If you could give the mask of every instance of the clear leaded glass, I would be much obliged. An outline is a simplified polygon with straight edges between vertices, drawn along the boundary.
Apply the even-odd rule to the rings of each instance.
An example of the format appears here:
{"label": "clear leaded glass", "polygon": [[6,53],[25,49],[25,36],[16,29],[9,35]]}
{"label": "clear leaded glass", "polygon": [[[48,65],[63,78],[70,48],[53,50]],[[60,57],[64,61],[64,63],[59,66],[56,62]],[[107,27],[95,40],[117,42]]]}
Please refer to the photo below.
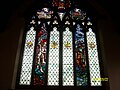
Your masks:
{"label": "clear leaded glass", "polygon": [[69,29],[68,26],[63,33],[63,66],[62,64],[63,68],[62,66],[63,73],[62,71],[63,75],[62,73],[63,77],[63,81],[62,79],[63,83],[63,86],[73,86],[74,84],[74,78],[73,63],[73,44],[72,39],[73,41],[72,37],[72,33]]}
{"label": "clear leaded glass", "polygon": [[56,26],[55,28],[54,26],[53,31],[50,32],[50,36],[49,49],[49,53],[48,68],[48,85],[50,86],[51,85],[58,86],[59,84],[59,30],[58,32]]}
{"label": "clear leaded glass", "polygon": [[19,84],[22,85],[30,85],[31,81],[31,75],[32,71],[33,59],[34,51],[35,41],[36,31],[34,31],[34,27],[31,27],[29,31],[27,32],[26,37],[24,49],[22,63],[21,73],[20,76],[20,80]]}
{"label": "clear leaded glass", "polygon": [[100,70],[99,61],[97,47],[96,38],[95,34],[92,30],[91,28],[87,29],[89,30],[86,34],[87,40],[88,54],[89,65],[90,75],[90,80],[91,86],[101,86],[101,81],[99,80],[97,80],[101,78],[100,75]]}

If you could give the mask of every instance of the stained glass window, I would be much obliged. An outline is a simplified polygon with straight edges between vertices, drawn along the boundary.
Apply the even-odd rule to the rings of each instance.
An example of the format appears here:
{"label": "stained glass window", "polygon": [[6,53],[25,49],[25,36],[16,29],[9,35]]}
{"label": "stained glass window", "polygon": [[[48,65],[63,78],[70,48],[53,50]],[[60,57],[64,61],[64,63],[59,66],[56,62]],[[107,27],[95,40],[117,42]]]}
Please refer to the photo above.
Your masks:
{"label": "stained glass window", "polygon": [[25,30],[25,35],[24,33],[25,39],[24,38],[23,52],[21,49],[21,57],[20,62],[21,60],[20,69],[20,73],[18,73],[18,81],[17,85],[20,86],[39,86],[39,88],[43,86],[75,86],[79,87],[86,86],[102,86],[102,82],[99,80],[95,80],[101,78],[101,70],[99,62],[100,62],[97,43],[96,34],[95,30],[93,30],[93,24],[90,17],[87,16],[87,12],[77,7],[73,7],[76,6],[71,7],[72,3],[68,0],[53,0],[53,2],[48,4],[51,4],[51,6],[45,4],[45,6],[41,8],[36,10],[36,14],[34,16],[34,13],[31,21],[30,19],[30,22],[28,26],[30,30]]}

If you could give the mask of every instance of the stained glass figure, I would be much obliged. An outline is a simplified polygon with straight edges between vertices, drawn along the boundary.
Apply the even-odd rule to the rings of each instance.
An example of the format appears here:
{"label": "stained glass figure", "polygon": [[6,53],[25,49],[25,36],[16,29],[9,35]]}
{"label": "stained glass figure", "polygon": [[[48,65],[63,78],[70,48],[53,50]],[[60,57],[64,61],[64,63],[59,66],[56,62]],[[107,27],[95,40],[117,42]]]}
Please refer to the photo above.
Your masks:
{"label": "stained glass figure", "polygon": [[59,30],[58,32],[56,26],[55,28],[54,26],[53,31],[50,32],[50,36],[49,49],[49,53],[48,68],[48,85],[51,86],[51,85],[54,86],[58,86],[59,84]]}
{"label": "stained glass figure", "polygon": [[100,74],[100,70],[99,61],[97,48],[96,37],[95,33],[92,31],[92,28],[87,29],[89,30],[86,34],[87,40],[88,54],[89,65],[90,75],[90,80],[91,86],[101,86],[102,85],[100,80],[96,80],[96,79],[100,79],[101,78]]}
{"label": "stained glass figure", "polygon": [[53,11],[48,8],[43,8],[42,10],[38,10],[37,13],[37,15],[39,19],[43,18],[46,19],[50,19],[52,17],[53,13]]}
{"label": "stained glass figure", "polygon": [[74,10],[70,11],[70,15],[73,20],[84,20],[86,16],[86,13],[81,10],[82,9],[75,8]]}
{"label": "stained glass figure", "polygon": [[31,27],[29,31],[27,32],[26,37],[24,49],[22,62],[22,66],[21,71],[19,84],[22,85],[30,85],[31,81],[32,67],[33,63],[33,59],[34,51],[35,42],[36,30],[35,32],[34,27]]}
{"label": "stained glass figure", "polygon": [[87,71],[86,58],[85,43],[85,39],[84,41],[85,38],[83,30],[78,23],[77,26],[75,33],[75,54],[76,68],[76,76],[77,86],[86,86],[87,84],[88,79],[87,76]]}
{"label": "stained glass figure", "polygon": [[46,60],[47,46],[47,33],[45,25],[45,23],[43,23],[43,24],[38,34],[37,33],[38,41],[36,51],[36,57],[35,64],[34,68],[35,66],[34,75],[34,85],[44,85],[45,84],[46,76]]}
{"label": "stained glass figure", "polygon": [[62,64],[63,68],[62,66],[63,73],[62,71],[63,79],[63,86],[73,86],[74,84],[74,78],[73,63],[73,46],[72,42],[73,44],[72,39],[73,41],[72,37],[72,33],[69,29],[68,26],[65,31],[63,33],[63,66]]}

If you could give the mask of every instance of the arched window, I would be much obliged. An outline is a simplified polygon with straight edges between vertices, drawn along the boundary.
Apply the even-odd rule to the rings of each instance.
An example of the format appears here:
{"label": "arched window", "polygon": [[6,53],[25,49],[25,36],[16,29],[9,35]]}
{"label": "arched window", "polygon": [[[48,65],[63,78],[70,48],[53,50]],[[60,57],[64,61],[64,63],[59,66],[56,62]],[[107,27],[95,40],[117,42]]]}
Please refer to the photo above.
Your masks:
{"label": "arched window", "polygon": [[94,23],[92,23],[92,19],[82,7],[81,9],[78,3],[77,6],[74,2],[70,2],[70,0],[54,0],[50,3],[46,2],[52,6],[46,4],[36,10],[36,12],[31,18],[29,22],[29,24],[27,24],[27,28],[25,28],[24,35],[25,37],[23,41],[23,47],[21,51],[21,56],[20,60],[19,67],[16,84],[17,87],[46,87],[50,86],[54,87],[55,86],[67,86],[80,87],[84,86],[85,87],[91,87],[95,86],[102,87],[103,85],[101,79],[101,68],[99,63],[100,61],[98,49],[98,47],[96,35],[96,30],[94,26]]}

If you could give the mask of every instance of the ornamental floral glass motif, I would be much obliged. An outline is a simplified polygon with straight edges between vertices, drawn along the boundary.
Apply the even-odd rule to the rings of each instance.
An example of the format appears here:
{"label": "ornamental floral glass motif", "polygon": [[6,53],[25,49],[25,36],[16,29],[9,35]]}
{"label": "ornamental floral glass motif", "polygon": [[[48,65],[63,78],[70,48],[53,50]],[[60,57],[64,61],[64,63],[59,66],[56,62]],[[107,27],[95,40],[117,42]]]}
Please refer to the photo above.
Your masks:
{"label": "ornamental floral glass motif", "polygon": [[[93,33],[92,27],[92,23],[90,19],[85,12],[78,8],[74,8],[70,11],[71,4],[70,0],[53,0],[52,4],[52,8],[44,7],[39,10],[37,10],[36,15],[32,19],[29,26],[30,26],[30,30],[27,31],[25,41],[24,48],[22,56],[22,60],[21,69],[19,77],[19,85],[36,86],[88,86],[102,86],[102,85],[101,81],[95,81],[95,78],[101,78],[99,60],[97,46],[96,35],[94,31]],[[90,84],[89,82],[88,80],[90,80]]]}

